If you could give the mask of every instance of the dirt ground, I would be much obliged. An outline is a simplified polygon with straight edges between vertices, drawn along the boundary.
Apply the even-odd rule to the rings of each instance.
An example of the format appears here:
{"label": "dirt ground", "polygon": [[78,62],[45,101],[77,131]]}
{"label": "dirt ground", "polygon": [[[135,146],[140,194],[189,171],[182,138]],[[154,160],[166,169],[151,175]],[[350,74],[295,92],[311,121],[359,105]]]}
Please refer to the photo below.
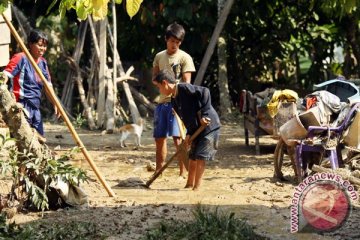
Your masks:
{"label": "dirt ground", "polygon": [[[155,161],[155,147],[152,135],[152,121],[148,119],[142,138],[142,148],[135,150],[132,138],[128,143],[128,148],[120,148],[118,138],[115,134],[101,135],[101,131],[89,131],[81,129],[77,129],[79,135],[101,173],[115,193],[116,197],[110,197],[97,179],[94,173],[81,153],[76,154],[72,164],[86,169],[90,179],[89,183],[80,185],[88,195],[89,207],[81,209],[63,209],[56,211],[46,211],[42,221],[59,223],[74,220],[93,222],[105,233],[112,236],[108,239],[138,239],[145,234],[146,230],[163,219],[190,219],[195,205],[199,203],[205,206],[216,207],[228,212],[234,212],[236,217],[245,218],[255,228],[256,232],[271,239],[360,239],[360,232],[358,228],[359,214],[358,204],[354,209],[346,225],[334,233],[323,235],[304,233],[290,234],[290,211],[291,197],[295,186],[294,182],[276,182],[273,178],[273,157],[276,141],[268,137],[261,138],[261,154],[256,157],[253,137],[250,142],[251,146],[245,146],[243,129],[241,120],[230,123],[223,123],[221,133],[219,150],[215,160],[207,165],[202,186],[199,191],[184,189],[186,179],[178,176],[178,168],[174,162],[151,186],[149,190],[136,184],[132,186],[118,186],[122,181],[141,180],[145,183],[153,173],[147,170],[147,163]],[[46,123],[45,128],[49,146],[60,154],[76,145],[65,125]],[[25,223],[41,219],[41,215],[37,213],[17,214],[13,219],[18,223]],[[169,138],[169,157],[174,151],[173,145]],[[285,171],[285,175],[294,175],[288,166]]]}

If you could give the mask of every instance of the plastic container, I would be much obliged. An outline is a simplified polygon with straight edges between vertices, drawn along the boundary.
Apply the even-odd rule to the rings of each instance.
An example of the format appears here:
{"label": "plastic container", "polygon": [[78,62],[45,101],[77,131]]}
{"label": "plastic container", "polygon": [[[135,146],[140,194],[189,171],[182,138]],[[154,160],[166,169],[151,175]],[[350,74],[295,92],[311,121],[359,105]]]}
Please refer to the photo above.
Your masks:
{"label": "plastic container", "polygon": [[308,110],[300,114],[299,113],[299,117],[300,121],[305,128],[308,129],[309,126],[320,126],[321,124],[320,115],[320,111],[318,106],[311,108]]}
{"label": "plastic container", "polygon": [[280,135],[281,137],[287,145],[292,146],[290,145],[295,145],[297,140],[300,140],[305,138],[307,134],[307,130],[301,122],[298,115],[295,115],[295,117],[288,121],[280,127]]}

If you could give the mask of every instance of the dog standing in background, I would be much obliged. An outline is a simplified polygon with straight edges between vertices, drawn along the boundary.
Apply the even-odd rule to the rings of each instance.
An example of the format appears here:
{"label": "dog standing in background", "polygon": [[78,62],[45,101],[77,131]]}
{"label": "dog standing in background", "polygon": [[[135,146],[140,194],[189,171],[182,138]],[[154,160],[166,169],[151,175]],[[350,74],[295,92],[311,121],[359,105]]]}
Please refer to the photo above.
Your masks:
{"label": "dog standing in background", "polygon": [[128,124],[124,125],[116,130],[115,132],[120,133],[120,146],[121,148],[126,147],[125,141],[130,135],[134,135],[135,139],[136,148],[140,147],[141,145],[141,137],[143,130],[144,119],[140,118],[137,121],[137,123]]}

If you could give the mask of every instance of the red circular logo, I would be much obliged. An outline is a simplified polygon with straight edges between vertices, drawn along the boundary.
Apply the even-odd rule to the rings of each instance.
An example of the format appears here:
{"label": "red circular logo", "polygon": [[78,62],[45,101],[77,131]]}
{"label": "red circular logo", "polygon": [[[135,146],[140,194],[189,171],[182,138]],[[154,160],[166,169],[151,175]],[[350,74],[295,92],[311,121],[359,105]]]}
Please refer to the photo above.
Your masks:
{"label": "red circular logo", "polygon": [[322,183],[318,182],[308,187],[307,191],[303,194],[301,202],[301,209],[304,217],[308,224],[317,230],[322,231],[329,231],[334,230],[342,225],[348,217],[350,213],[351,205],[349,198],[344,189],[343,189],[333,182],[324,182]]}

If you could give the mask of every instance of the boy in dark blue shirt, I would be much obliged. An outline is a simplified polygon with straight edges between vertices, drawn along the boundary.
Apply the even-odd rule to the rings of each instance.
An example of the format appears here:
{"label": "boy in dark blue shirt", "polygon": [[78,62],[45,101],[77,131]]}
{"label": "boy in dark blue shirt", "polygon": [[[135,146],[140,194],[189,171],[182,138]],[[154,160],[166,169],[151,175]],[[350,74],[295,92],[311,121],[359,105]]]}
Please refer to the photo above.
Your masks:
{"label": "boy in dark blue shirt", "polygon": [[[158,87],[161,94],[172,95],[172,101],[174,109],[178,114],[183,122],[187,130],[187,135],[185,141],[186,146],[191,146],[189,154],[189,171],[187,183],[185,188],[191,188],[196,191],[199,188],[205,168],[205,161],[212,160],[217,150],[220,130],[220,121],[217,113],[211,104],[211,98],[209,89],[200,86],[192,85],[188,83],[176,83],[175,77],[173,72],[166,69],[160,71],[153,81],[156,86]],[[188,138],[202,125],[206,125],[206,127],[202,133],[190,143]]]}

